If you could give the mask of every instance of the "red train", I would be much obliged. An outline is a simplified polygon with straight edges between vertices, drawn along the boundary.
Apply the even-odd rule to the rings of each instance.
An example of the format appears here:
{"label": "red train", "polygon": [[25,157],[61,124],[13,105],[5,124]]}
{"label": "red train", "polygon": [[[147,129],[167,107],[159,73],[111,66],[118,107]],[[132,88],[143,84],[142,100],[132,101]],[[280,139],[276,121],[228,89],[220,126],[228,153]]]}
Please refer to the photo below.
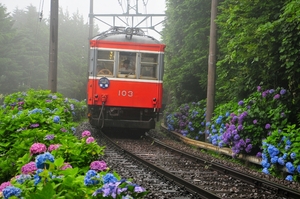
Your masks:
{"label": "red train", "polygon": [[122,128],[143,129],[147,130],[155,128],[155,120],[157,119],[162,106],[163,83],[164,63],[164,55],[165,45],[150,36],[146,36],[142,30],[137,28],[114,27],[96,36],[90,42],[89,76],[87,88],[87,94],[88,116],[90,124],[97,128],[107,127],[118,128]]}

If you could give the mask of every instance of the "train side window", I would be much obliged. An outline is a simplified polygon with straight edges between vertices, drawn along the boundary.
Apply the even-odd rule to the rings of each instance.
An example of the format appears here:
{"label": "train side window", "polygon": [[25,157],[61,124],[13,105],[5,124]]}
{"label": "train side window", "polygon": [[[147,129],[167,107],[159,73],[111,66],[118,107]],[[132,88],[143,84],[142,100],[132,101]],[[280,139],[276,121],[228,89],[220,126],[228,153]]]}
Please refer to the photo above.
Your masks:
{"label": "train side window", "polygon": [[141,72],[140,77],[143,79],[157,79],[157,74],[158,58],[158,54],[142,53],[141,54]]}
{"label": "train side window", "polygon": [[125,78],[136,78],[136,53],[132,52],[120,52],[119,57],[119,66],[118,77]]}
{"label": "train side window", "polygon": [[114,52],[112,51],[107,51],[99,50],[97,54],[97,62],[96,75],[99,76],[112,76],[114,72]]}

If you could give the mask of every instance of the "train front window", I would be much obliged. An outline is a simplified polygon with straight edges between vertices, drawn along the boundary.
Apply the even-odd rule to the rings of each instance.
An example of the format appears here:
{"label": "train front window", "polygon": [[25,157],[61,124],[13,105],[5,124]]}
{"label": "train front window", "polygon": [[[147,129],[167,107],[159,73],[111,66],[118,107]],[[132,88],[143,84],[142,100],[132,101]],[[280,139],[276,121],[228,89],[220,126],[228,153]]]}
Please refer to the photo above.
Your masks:
{"label": "train front window", "polygon": [[142,53],[141,54],[141,73],[140,77],[143,79],[157,79],[157,74],[158,58],[158,54]]}
{"label": "train front window", "polygon": [[136,78],[136,53],[132,52],[120,52],[119,57],[119,66],[118,77],[132,78]]}
{"label": "train front window", "polygon": [[114,68],[114,52],[112,51],[105,51],[99,50],[97,54],[97,60],[96,75],[99,76],[112,76],[114,72],[113,70]]}

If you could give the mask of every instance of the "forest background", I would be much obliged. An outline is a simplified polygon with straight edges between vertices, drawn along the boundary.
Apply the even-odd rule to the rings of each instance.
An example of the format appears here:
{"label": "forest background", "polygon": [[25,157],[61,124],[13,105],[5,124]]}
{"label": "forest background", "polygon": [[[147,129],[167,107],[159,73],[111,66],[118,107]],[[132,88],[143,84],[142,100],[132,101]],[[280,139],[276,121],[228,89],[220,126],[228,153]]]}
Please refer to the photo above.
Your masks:
{"label": "forest background", "polygon": [[[217,20],[217,50],[216,105],[231,101],[238,101],[248,96],[256,90],[257,86],[262,86],[266,88],[274,88],[281,87],[287,89],[292,94],[294,105],[293,110],[298,113],[300,107],[296,106],[300,101],[299,92],[300,86],[298,77],[300,72],[299,62],[300,38],[300,0],[281,0],[275,1],[223,0],[219,2]],[[165,103],[175,107],[187,102],[198,101],[206,98],[209,39],[211,0],[166,0],[166,7],[167,20],[163,32],[163,41],[167,46],[165,56]],[[37,20],[38,13],[35,7],[29,6],[24,10],[15,10],[11,13],[7,13],[5,5],[0,5],[0,94],[8,94],[33,88],[47,89],[48,80],[49,28],[49,19]],[[59,14],[58,71],[58,91],[67,97],[80,100],[85,99],[86,95],[88,40],[88,24],[84,22],[83,17],[76,13],[70,14],[60,9]],[[300,120],[300,116],[296,114],[295,120]]]}

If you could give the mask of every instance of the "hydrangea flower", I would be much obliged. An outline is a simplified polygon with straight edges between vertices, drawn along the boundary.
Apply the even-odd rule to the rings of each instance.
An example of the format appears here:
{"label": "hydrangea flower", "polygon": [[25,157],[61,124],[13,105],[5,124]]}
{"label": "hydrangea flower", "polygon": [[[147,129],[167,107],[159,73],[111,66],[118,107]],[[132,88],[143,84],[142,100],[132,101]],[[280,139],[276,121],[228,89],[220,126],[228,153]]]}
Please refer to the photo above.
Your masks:
{"label": "hydrangea flower", "polygon": [[291,175],[286,175],[288,176],[284,179],[288,181],[293,181],[293,176]]}
{"label": "hydrangea flower", "polygon": [[93,161],[90,165],[90,169],[92,170],[99,171],[103,171],[107,169],[107,166],[105,162],[103,161]]}
{"label": "hydrangea flower", "polygon": [[38,175],[45,170],[42,169],[38,169],[36,172],[36,174],[34,176],[34,183],[35,187],[41,180],[41,177]]}
{"label": "hydrangea flower", "polygon": [[22,190],[19,188],[12,186],[8,186],[4,188],[2,192],[3,193],[4,199],[7,199],[13,196],[20,197],[18,196],[22,196],[21,195]]}
{"label": "hydrangea flower", "polygon": [[265,168],[261,171],[264,172],[262,173],[269,174],[269,172],[267,168]]}
{"label": "hydrangea flower", "polygon": [[49,153],[50,152],[57,149],[62,145],[60,144],[51,144],[48,148]]}
{"label": "hydrangea flower", "polygon": [[81,135],[83,137],[87,137],[91,136],[91,135],[90,131],[86,131],[88,130],[84,131],[83,131]]}
{"label": "hydrangea flower", "polygon": [[271,125],[270,124],[266,124],[265,127],[265,129],[270,129]]}
{"label": "hydrangea flower", "polygon": [[30,125],[31,128],[35,128],[39,127],[39,124],[37,123],[33,124]]}
{"label": "hydrangea flower", "polygon": [[286,165],[285,165],[289,173],[293,174],[295,170],[295,169],[294,165],[290,162],[287,162]]}
{"label": "hydrangea flower", "polygon": [[39,169],[44,169],[46,165],[45,166],[46,161],[49,161],[53,163],[54,161],[54,157],[51,153],[47,152],[46,153],[38,155],[36,158],[35,163],[36,161],[36,167]]}
{"label": "hydrangea flower", "polygon": [[53,121],[55,123],[59,123],[60,119],[60,117],[58,116],[54,116]]}
{"label": "hydrangea flower", "polygon": [[31,179],[32,178],[31,175],[27,174],[23,174],[16,176],[16,181],[21,184],[22,184],[26,181]]}
{"label": "hydrangea flower", "polygon": [[49,134],[45,136],[44,140],[53,140],[55,137],[55,135],[53,134]]}
{"label": "hydrangea flower", "polygon": [[281,98],[280,97],[280,96],[281,95],[277,94],[272,98],[277,99]]}
{"label": "hydrangea flower", "polygon": [[24,174],[31,174],[37,170],[37,168],[35,162],[29,162],[29,163],[24,165],[21,169],[21,172]]}
{"label": "hydrangea flower", "polygon": [[291,159],[295,160],[296,158],[296,153],[292,152],[290,155]]}
{"label": "hydrangea flower", "polygon": [[34,143],[30,148],[30,152],[31,156],[33,154],[39,154],[45,152],[47,149],[45,144],[41,143]]}
{"label": "hydrangea flower", "polygon": [[69,168],[71,168],[73,167],[69,164],[71,163],[64,163],[62,167],[61,166],[61,170],[65,170]]}
{"label": "hydrangea flower", "polygon": [[94,170],[90,170],[86,173],[84,181],[84,185],[88,186],[91,185],[95,185],[99,183],[100,182],[100,178],[99,174],[95,171]]}
{"label": "hydrangea flower", "polygon": [[0,192],[2,192],[4,188],[6,188],[8,186],[12,186],[10,182],[3,182],[0,186]]}
{"label": "hydrangea flower", "polygon": [[96,190],[92,195],[93,196],[97,196],[98,194],[102,194],[103,197],[107,197],[111,196],[112,198],[116,198],[117,195],[115,194],[121,194],[123,192],[127,191],[127,188],[126,187],[122,188],[117,187],[123,182],[119,181],[121,182],[110,183],[104,184],[101,189]]}
{"label": "hydrangea flower", "polygon": [[92,137],[88,137],[86,141],[87,144],[89,144],[95,141],[96,140]]}
{"label": "hydrangea flower", "polygon": [[116,177],[112,174],[111,173],[107,173],[103,178],[103,180],[105,184],[108,183],[114,183],[118,181]]}

